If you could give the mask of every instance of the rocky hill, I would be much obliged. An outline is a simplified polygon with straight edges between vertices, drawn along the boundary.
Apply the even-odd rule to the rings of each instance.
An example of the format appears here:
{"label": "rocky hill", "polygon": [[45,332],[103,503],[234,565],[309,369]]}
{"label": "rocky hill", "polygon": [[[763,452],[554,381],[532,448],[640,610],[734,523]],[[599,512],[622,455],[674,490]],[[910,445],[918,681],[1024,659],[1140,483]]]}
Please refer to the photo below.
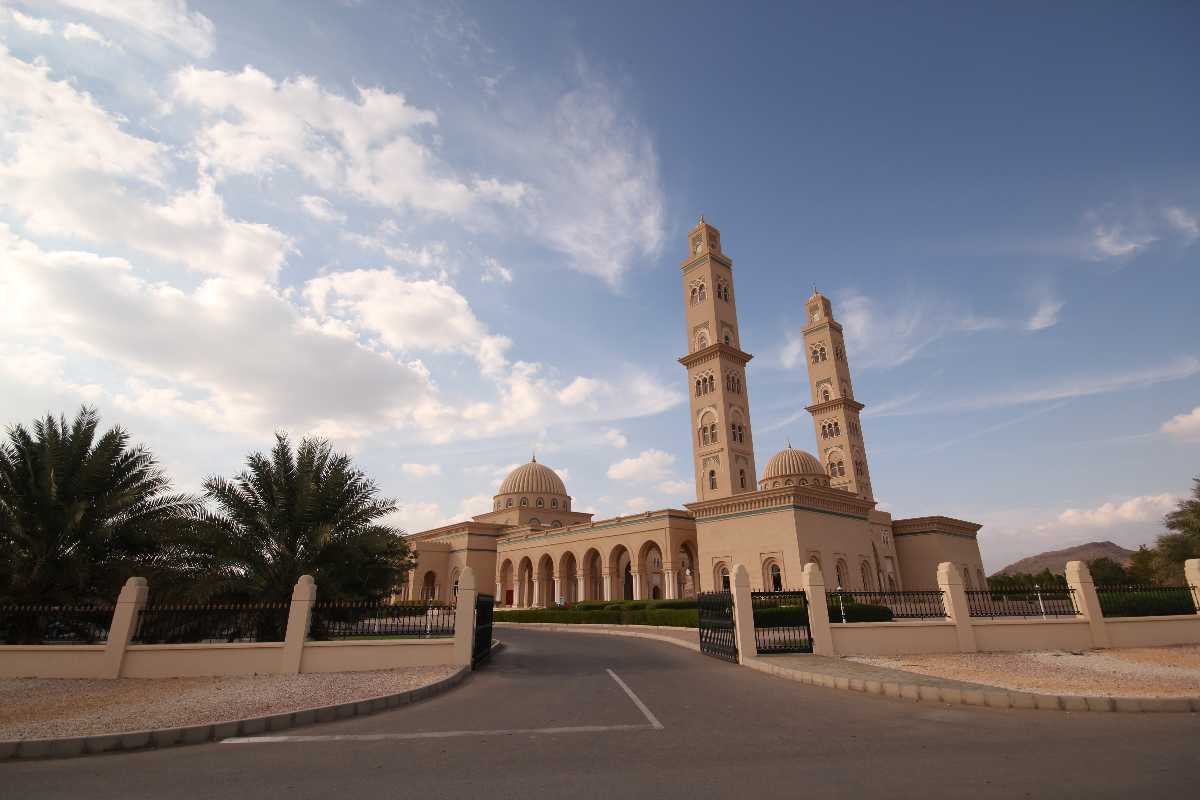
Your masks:
{"label": "rocky hill", "polygon": [[1047,568],[1056,573],[1064,573],[1067,561],[1078,560],[1086,562],[1099,558],[1106,557],[1123,565],[1128,564],[1133,551],[1109,541],[1096,541],[1058,550],[1044,552],[1024,558],[1007,566],[995,573],[997,575],[1007,575],[1019,573],[1038,573]]}

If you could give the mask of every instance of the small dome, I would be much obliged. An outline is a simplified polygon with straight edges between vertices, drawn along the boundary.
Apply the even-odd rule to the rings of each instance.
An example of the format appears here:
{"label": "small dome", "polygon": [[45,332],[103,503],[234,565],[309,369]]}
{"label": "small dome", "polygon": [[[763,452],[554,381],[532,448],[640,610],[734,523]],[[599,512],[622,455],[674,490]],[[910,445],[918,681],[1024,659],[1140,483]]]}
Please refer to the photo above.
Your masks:
{"label": "small dome", "polygon": [[513,470],[500,485],[497,495],[515,494],[534,495],[550,495],[567,496],[567,491],[565,485],[557,473],[534,460]]}
{"label": "small dome", "polygon": [[763,474],[763,480],[786,476],[813,475],[825,476],[825,471],[818,459],[810,453],[789,446],[772,457],[767,464]]}

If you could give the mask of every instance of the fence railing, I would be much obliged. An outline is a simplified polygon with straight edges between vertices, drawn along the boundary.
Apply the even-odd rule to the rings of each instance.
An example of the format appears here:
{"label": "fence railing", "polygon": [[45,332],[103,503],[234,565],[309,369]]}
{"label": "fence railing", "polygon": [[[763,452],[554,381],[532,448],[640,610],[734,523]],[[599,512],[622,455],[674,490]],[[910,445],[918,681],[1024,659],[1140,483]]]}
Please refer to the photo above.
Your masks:
{"label": "fence railing", "polygon": [[110,605],[80,605],[66,606],[44,605],[11,605],[0,607],[0,643],[11,645],[46,644],[95,644],[107,642],[114,610]]}
{"label": "fence railing", "polygon": [[858,591],[834,591],[827,594],[830,621],[836,623],[880,621],[890,621],[894,619],[919,619],[942,618],[947,617],[943,594],[940,590],[930,591],[892,591],[880,592]]}
{"label": "fence railing", "polygon": [[1044,589],[1036,587],[1032,589],[998,590],[966,590],[970,617],[983,618],[1017,617],[1022,618],[1061,616],[1078,616],[1080,612],[1075,601],[1074,589],[1055,587]]}
{"label": "fence railing", "polygon": [[260,604],[196,605],[179,605],[147,606],[139,612],[132,642],[136,644],[165,644],[259,642],[281,642],[285,639],[290,603],[264,603]]}
{"label": "fence railing", "polygon": [[763,592],[751,592],[756,649],[758,654],[801,652],[812,652],[813,648],[809,625],[807,597],[804,591],[767,591]]}
{"label": "fence railing", "polygon": [[455,625],[455,608],[435,603],[337,602],[314,603],[308,639],[317,640],[389,638],[422,638],[453,637]]}
{"label": "fence railing", "polygon": [[1097,585],[1095,588],[1102,612],[1104,617],[1124,617],[1195,614],[1200,600],[1196,587],[1188,586],[1114,585]]}

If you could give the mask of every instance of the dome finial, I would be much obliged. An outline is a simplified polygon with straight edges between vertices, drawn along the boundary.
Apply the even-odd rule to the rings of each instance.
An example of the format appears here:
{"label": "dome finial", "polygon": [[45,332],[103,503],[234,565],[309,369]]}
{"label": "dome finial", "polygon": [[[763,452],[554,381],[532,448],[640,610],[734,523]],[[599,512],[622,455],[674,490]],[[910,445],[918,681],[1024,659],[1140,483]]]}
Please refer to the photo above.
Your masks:
{"label": "dome finial", "polygon": [[532,451],[531,459],[531,463],[536,463],[536,448],[533,448]]}
{"label": "dome finial", "polygon": [[705,218],[703,214],[699,214],[699,224],[704,224],[705,222]]}
{"label": "dome finial", "polygon": [[790,437],[786,438],[787,449],[792,449],[792,445],[790,441]]}

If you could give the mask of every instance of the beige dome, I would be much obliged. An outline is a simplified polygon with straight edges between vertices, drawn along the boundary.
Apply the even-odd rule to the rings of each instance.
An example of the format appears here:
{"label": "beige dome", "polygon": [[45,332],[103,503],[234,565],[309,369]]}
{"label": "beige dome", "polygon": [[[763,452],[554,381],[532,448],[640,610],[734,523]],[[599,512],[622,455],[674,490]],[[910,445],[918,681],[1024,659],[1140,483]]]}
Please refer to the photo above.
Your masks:
{"label": "beige dome", "polygon": [[567,491],[565,485],[557,473],[534,460],[513,470],[500,485],[497,495],[548,495],[567,496]]}
{"label": "beige dome", "polygon": [[771,458],[767,465],[763,474],[764,479],[787,476],[806,475],[811,475],[815,474],[824,476],[825,471],[821,464],[816,457],[805,451],[788,447]]}

